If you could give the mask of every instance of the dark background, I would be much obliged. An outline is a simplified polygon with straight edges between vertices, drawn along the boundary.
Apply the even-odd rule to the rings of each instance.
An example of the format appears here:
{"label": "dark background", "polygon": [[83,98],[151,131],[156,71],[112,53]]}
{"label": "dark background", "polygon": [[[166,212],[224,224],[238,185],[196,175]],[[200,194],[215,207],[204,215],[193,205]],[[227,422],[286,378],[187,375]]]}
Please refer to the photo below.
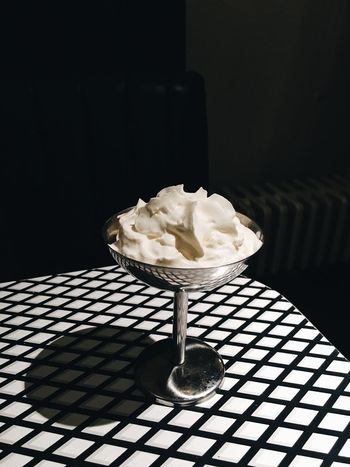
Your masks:
{"label": "dark background", "polygon": [[[0,179],[0,251],[1,263],[0,280],[13,280],[31,276],[112,264],[101,239],[100,226],[109,215],[136,202],[139,196],[147,198],[168,184],[183,183],[189,189],[212,182],[212,188],[220,189],[220,177],[213,181],[208,167],[236,183],[244,180],[247,184],[254,161],[254,182],[277,180],[290,176],[325,175],[349,171],[350,127],[349,7],[342,1],[326,2],[320,10],[319,2],[308,1],[302,15],[295,58],[282,75],[278,41],[260,41],[267,26],[274,25],[276,34],[283,32],[281,17],[270,15],[265,23],[266,8],[259,13],[250,1],[249,12],[239,7],[234,16],[237,40],[231,50],[240,50],[241,61],[236,59],[229,66],[237,67],[236,79],[228,90],[237,89],[235,122],[224,130],[238,155],[247,145],[253,148],[246,157],[238,157],[226,165],[222,154],[211,153],[208,162],[205,86],[209,85],[186,69],[186,4],[184,0],[168,1],[145,1],[128,0],[91,2],[7,2],[0,7],[1,60],[0,117],[1,130],[0,147],[1,166]],[[338,322],[346,323],[347,317],[343,302],[349,277],[347,265],[340,264],[332,267],[260,278],[284,293],[344,352],[350,352]],[[266,98],[266,81],[272,77],[271,89],[286,89],[273,100]],[[246,17],[256,34],[244,40]],[[209,139],[216,136],[211,130],[217,114],[209,114]],[[223,103],[216,111],[225,115],[226,110]],[[287,8],[282,19],[286,21],[290,12]],[[260,145],[267,137],[269,145]],[[215,71],[215,61],[209,64]]]}
{"label": "dark background", "polygon": [[208,184],[204,83],[199,76],[185,74],[185,3],[180,1],[167,2],[157,1],[145,2],[128,0],[95,2],[9,2],[1,7],[1,51],[2,71],[0,91],[1,111],[0,115],[1,135],[0,146],[2,165],[0,176],[1,214],[0,250],[1,264],[0,281],[112,263],[102,240],[101,231],[103,223],[114,213],[136,203],[139,197],[148,198],[167,185],[184,182],[189,189]]}
{"label": "dark background", "polygon": [[349,2],[345,0],[289,0],[243,1],[187,0],[187,44],[186,49],[188,66],[201,72],[206,79],[208,108],[210,175],[213,188],[218,190],[223,185],[248,184],[291,177],[319,176],[329,173],[348,171],[350,143],[349,134],[349,49],[350,39]]}

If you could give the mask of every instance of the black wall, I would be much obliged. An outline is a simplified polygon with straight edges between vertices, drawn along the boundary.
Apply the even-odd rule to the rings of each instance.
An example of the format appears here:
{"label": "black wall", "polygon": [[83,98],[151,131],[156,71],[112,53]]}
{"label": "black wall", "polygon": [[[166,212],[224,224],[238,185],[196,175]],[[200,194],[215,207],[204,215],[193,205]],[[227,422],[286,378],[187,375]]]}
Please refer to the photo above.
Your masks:
{"label": "black wall", "polygon": [[1,58],[2,72],[18,78],[32,76],[36,78],[50,77],[55,78],[97,74],[102,75],[123,71],[164,71],[183,70],[185,66],[185,0],[170,0],[165,2],[160,0],[144,1],[140,0],[62,1],[14,1],[1,2],[0,10]]}

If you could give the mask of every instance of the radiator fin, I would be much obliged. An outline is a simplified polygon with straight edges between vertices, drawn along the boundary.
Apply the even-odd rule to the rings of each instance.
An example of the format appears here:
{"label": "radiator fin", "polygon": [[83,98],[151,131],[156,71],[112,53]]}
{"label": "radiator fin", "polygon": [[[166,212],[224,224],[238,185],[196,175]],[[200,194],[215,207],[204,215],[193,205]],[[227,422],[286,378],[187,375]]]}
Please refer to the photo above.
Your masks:
{"label": "radiator fin", "polygon": [[251,217],[259,223],[263,229],[265,237],[265,242],[262,250],[252,262],[252,267],[256,276],[260,277],[264,275],[295,271],[346,262],[350,260],[350,174],[322,177],[318,179],[310,178],[303,180],[289,180],[250,186],[226,188],[223,193],[233,204],[237,210]]}

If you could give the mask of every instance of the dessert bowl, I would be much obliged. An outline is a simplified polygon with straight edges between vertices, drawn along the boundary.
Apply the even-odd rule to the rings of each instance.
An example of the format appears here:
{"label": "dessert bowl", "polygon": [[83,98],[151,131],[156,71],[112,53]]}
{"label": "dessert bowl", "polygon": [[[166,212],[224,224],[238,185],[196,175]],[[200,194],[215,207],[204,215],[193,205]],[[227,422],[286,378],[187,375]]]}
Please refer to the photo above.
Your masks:
{"label": "dessert bowl", "polygon": [[[231,281],[245,270],[247,266],[246,262],[253,254],[241,260],[218,266],[186,268],[170,267],[144,263],[125,256],[116,250],[113,245],[115,241],[119,224],[118,219],[121,214],[127,212],[130,208],[113,215],[103,226],[103,236],[111,254],[118,264],[138,280],[150,286],[174,292],[173,338],[159,341],[145,349],[139,358],[135,369],[136,381],[142,391],[152,396],[159,402],[164,404],[186,406],[202,401],[211,396],[220,385],[224,376],[224,365],[221,357],[215,349],[198,339],[186,337],[187,327],[188,293],[192,291],[208,291],[214,289]],[[255,233],[259,240],[263,241],[262,229],[253,220],[242,214],[236,213],[241,223]]]}

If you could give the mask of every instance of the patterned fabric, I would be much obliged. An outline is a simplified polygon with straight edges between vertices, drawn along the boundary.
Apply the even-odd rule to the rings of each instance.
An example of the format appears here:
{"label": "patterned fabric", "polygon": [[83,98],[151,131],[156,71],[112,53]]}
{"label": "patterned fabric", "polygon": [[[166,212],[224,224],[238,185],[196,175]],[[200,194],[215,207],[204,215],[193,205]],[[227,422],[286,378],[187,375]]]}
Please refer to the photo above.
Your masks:
{"label": "patterned fabric", "polygon": [[226,376],[222,388],[208,401],[186,409],[158,405],[141,394],[134,384],[132,366],[139,353],[152,342],[170,336],[172,328],[172,294],[142,285],[116,266],[0,284],[0,466],[12,467],[27,466],[100,465],[188,467],[194,465],[226,466],[230,463],[257,467],[298,466],[305,467],[350,465],[350,395],[349,362],[280,294],[249,278],[240,277],[210,293],[190,293],[188,334],[203,340],[217,349],[225,360]]}

